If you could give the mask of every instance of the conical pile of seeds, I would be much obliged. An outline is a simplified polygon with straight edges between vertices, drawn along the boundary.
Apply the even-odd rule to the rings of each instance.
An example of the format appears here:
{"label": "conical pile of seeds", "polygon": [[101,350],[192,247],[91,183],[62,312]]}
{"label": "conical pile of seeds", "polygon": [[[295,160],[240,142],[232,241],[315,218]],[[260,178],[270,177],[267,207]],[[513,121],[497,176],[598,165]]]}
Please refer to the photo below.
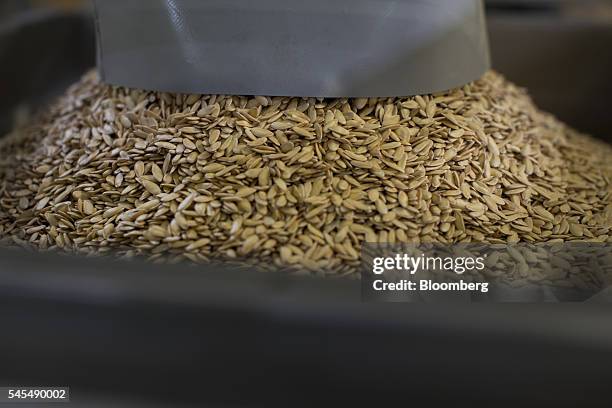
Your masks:
{"label": "conical pile of seeds", "polygon": [[526,93],[492,72],[470,85],[444,93],[406,98],[339,99],[181,95],[112,87],[100,83],[95,73],[89,73],[39,119],[0,141],[0,236],[8,244],[48,249],[147,257],[154,260],[250,259],[270,264],[298,266],[331,274],[345,274],[355,272],[362,242],[534,242],[582,240],[612,242],[612,148],[576,132],[536,109]]}

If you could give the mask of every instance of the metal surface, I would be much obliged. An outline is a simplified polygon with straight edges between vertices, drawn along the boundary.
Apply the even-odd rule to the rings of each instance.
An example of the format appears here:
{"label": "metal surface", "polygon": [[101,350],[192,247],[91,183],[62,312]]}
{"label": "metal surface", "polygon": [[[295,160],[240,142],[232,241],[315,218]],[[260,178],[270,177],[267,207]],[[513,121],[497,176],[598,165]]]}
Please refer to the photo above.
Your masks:
{"label": "metal surface", "polygon": [[12,129],[16,111],[34,112],[62,92],[86,70],[94,65],[95,55],[95,41],[93,37],[93,25],[87,15],[80,13],[66,13],[50,10],[38,10],[30,12],[17,14],[0,20],[0,96],[0,137]]}
{"label": "metal surface", "polygon": [[612,94],[612,81],[608,78],[612,68],[612,24],[585,19],[563,18],[552,15],[540,14],[521,16],[489,13],[488,25],[490,34],[493,67],[519,86],[525,87],[540,109],[553,114],[566,123],[579,130],[612,143],[612,116],[605,96]]}
{"label": "metal surface", "polygon": [[359,302],[359,282],[263,274],[212,265],[191,268],[183,265],[160,265],[35,255],[21,256],[0,251],[0,362],[0,380],[7,384],[69,384],[76,403],[90,393],[118,398],[141,398],[157,402],[214,404],[211,406],[286,407],[289,400],[294,407],[331,406],[376,406],[404,403],[451,406],[459,394],[463,403],[500,407],[534,406],[577,407],[608,396],[609,367],[612,362],[612,327],[609,323],[609,308],[598,306],[537,305],[509,306],[372,304]]}
{"label": "metal surface", "polygon": [[99,67],[104,80],[112,84],[148,89],[188,93],[202,93],[310,96],[328,97],[345,96],[401,96],[446,90],[469,82],[481,76],[490,66],[482,0],[313,0],[309,1],[297,0],[95,0]]}

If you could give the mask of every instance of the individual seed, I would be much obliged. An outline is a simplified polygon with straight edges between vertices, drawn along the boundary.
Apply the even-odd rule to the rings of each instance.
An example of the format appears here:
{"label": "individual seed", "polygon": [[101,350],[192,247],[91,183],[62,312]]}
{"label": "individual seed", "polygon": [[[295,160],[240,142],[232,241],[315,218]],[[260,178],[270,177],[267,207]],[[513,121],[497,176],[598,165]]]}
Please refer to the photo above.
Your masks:
{"label": "individual seed", "polygon": [[204,166],[201,170],[202,172],[207,173],[215,173],[220,171],[224,169],[226,167],[222,164],[218,163],[211,163]]}
{"label": "individual seed", "polygon": [[196,193],[192,193],[185,197],[181,202],[177,208],[177,211],[183,211],[189,209],[193,203],[196,197]]}
{"label": "individual seed", "polygon": [[189,244],[185,249],[188,251],[193,251],[201,248],[209,244],[212,241],[208,238],[201,238],[196,241]]}
{"label": "individual seed", "polygon": [[259,239],[257,235],[250,235],[244,242],[241,248],[243,254],[247,254],[249,253],[255,248],[259,241]]}
{"label": "individual seed", "polygon": [[257,191],[255,188],[249,187],[241,187],[236,193],[236,197],[238,197],[243,198],[251,195]]}
{"label": "individual seed", "polygon": [[162,170],[156,163],[152,163],[151,171],[153,176],[157,182],[162,182],[164,176]]}
{"label": "individual seed", "polygon": [[153,195],[157,195],[161,193],[161,190],[159,186],[155,183],[151,181],[142,178],[141,182],[144,187],[147,191]]}

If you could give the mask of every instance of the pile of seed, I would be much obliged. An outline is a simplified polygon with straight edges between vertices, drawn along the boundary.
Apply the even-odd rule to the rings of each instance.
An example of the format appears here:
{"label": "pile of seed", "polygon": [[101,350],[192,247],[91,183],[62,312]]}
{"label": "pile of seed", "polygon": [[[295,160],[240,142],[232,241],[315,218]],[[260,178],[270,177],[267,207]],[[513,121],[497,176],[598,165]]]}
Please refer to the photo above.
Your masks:
{"label": "pile of seed", "polygon": [[355,272],[362,242],[556,242],[576,240],[612,242],[612,148],[571,129],[537,109],[525,93],[492,71],[476,82],[445,93],[404,98],[332,99],[169,94],[101,85],[95,73],[88,74],[44,114],[27,127],[16,130],[0,142],[0,235],[6,244],[98,254],[112,252],[124,256],[142,256],[159,261],[226,259],[248,259],[263,263],[297,267],[329,274],[349,274]]}

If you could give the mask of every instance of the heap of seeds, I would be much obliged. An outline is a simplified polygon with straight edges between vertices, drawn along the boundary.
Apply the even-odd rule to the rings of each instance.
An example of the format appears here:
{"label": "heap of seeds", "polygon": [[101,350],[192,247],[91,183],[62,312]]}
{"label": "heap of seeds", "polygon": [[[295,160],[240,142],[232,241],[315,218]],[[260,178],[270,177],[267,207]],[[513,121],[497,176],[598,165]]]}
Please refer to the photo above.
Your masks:
{"label": "heap of seeds", "polygon": [[89,73],[40,118],[3,139],[0,146],[0,234],[6,244],[98,254],[112,252],[124,256],[142,256],[161,261],[245,258],[276,265],[290,265],[331,274],[347,274],[356,271],[362,242],[557,242],[579,240],[612,242],[612,148],[575,131],[536,109],[526,93],[492,72],[476,82],[445,93],[405,98],[332,99],[169,94],[107,86],[99,82],[96,73]]}

